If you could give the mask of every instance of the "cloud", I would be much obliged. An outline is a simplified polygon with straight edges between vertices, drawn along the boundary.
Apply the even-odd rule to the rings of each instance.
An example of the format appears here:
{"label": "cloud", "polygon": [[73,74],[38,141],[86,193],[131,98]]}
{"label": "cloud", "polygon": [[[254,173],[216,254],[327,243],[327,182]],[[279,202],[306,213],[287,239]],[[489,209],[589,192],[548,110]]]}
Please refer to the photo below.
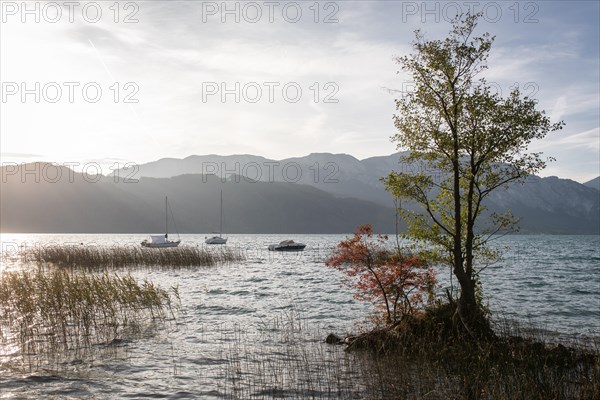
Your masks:
{"label": "cloud", "polygon": [[578,149],[580,148],[595,151],[600,154],[600,128],[597,127],[593,129],[566,137],[560,139],[556,141],[554,141],[553,145],[563,146],[570,149]]}
{"label": "cloud", "polygon": [[39,154],[21,153],[15,152],[2,152],[0,155],[1,158],[36,158],[40,159],[45,157]]}
{"label": "cloud", "polygon": [[535,145],[536,150],[539,149],[545,151],[549,149],[559,149],[563,151],[575,150],[596,152],[596,162],[600,151],[600,128],[597,127],[586,131],[568,135],[555,139],[551,137],[545,139],[545,140],[536,142]]}
{"label": "cloud", "polygon": [[[407,78],[392,58],[410,53],[414,29],[422,28],[428,38],[443,38],[451,27],[446,21],[421,23],[421,15],[403,20],[402,2],[364,1],[339,3],[338,24],[314,23],[310,2],[303,3],[304,19],[298,23],[283,22],[280,11],[273,24],[264,19],[258,23],[221,23],[219,15],[203,23],[202,2],[182,1],[139,2],[138,24],[114,24],[110,1],[104,5],[106,18],[96,25],[79,20],[72,24],[7,24],[3,27],[0,59],[3,80],[100,82],[109,101],[113,82],[135,82],[139,87],[136,105],[105,101],[99,103],[3,104],[2,149],[46,154],[52,160],[120,159],[143,162],[167,156],[184,157],[191,154],[251,152],[277,159],[317,152],[348,153],[360,158],[392,153],[396,147],[388,140],[393,131],[394,95],[381,88],[401,89]],[[489,62],[488,79],[507,90],[515,83],[535,83],[539,89],[534,96],[555,120],[564,118],[568,125],[558,140],[543,140],[550,153],[559,155],[566,148],[585,150],[581,163],[597,155],[597,143],[592,136],[598,121],[598,27],[593,17],[598,5],[585,7],[587,2],[576,5],[540,3],[539,24],[514,23],[509,5],[504,6],[505,18],[497,24],[482,24],[481,29],[497,35]],[[203,102],[203,85],[207,82],[233,84],[279,82],[276,102],[262,101],[256,104],[221,100],[219,95]],[[297,81],[304,91],[301,101],[293,104],[281,100],[281,85]],[[322,103],[327,82],[334,82],[339,88],[335,95],[339,103]],[[313,101],[315,82],[319,90],[319,102]]]}
{"label": "cloud", "polygon": [[554,106],[552,109],[550,114],[553,121],[560,121],[565,113],[565,112],[567,108],[567,102],[565,96],[560,96],[556,101]]}

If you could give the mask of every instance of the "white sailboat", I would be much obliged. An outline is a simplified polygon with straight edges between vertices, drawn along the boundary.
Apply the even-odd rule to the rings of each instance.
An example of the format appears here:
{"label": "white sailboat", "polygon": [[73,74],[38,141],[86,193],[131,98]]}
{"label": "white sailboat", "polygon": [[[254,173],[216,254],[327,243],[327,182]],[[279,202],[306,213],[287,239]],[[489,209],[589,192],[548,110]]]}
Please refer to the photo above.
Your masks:
{"label": "white sailboat", "polygon": [[168,199],[169,198],[165,197],[165,204],[166,224],[165,235],[150,235],[148,240],[146,239],[140,244],[144,247],[153,248],[162,248],[177,247],[181,242],[181,238],[180,240],[179,235],[177,232],[178,240],[174,241],[173,240],[169,240],[168,235],[169,212],[168,203]]}
{"label": "white sailboat", "polygon": [[205,242],[207,244],[226,244],[226,243],[228,239],[222,237],[223,223],[223,194],[221,189],[220,206],[220,227],[218,234],[218,236],[214,236],[206,239]]}

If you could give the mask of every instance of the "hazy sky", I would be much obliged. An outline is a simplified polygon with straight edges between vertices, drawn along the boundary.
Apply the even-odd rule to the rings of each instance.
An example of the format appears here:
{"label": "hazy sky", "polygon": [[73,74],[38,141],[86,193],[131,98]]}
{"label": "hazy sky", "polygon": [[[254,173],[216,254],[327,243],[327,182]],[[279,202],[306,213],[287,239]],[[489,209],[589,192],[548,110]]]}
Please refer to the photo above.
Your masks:
{"label": "hazy sky", "polygon": [[165,157],[184,157],[194,154],[253,154],[279,159],[316,152],[348,153],[360,159],[397,151],[388,138],[394,134],[393,120],[395,91],[410,88],[410,79],[398,71],[394,57],[409,53],[414,29],[421,28],[429,38],[441,38],[449,31],[449,20],[459,11],[484,12],[478,31],[497,35],[486,76],[505,96],[515,84],[537,100],[554,121],[564,119],[567,127],[531,147],[557,159],[541,175],[555,175],[584,182],[600,174],[599,88],[599,6],[597,1],[452,2],[348,1],[326,2],[209,2],[205,1],[57,2],[16,2],[1,0],[2,18],[0,29],[0,80],[2,84],[0,123],[2,163],[45,160],[63,163],[101,162],[107,174],[110,163],[146,162]]}

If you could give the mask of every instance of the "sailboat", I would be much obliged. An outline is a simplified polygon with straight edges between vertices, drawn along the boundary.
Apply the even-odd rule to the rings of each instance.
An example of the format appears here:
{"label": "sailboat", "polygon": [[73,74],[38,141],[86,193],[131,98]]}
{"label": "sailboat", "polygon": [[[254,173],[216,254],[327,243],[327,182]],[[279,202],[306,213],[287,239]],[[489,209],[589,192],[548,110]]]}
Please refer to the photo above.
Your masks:
{"label": "sailboat", "polygon": [[223,219],[223,194],[221,189],[220,208],[220,230],[219,228],[218,236],[214,236],[205,240],[206,245],[207,244],[226,244],[226,243],[228,239],[222,237]]}
{"label": "sailboat", "polygon": [[168,239],[169,210],[168,205],[168,199],[169,198],[165,197],[165,208],[166,220],[165,235],[150,235],[149,239],[145,239],[141,244],[143,247],[154,248],[163,248],[176,247],[182,242],[179,238],[179,234],[177,234],[178,240],[174,241]]}

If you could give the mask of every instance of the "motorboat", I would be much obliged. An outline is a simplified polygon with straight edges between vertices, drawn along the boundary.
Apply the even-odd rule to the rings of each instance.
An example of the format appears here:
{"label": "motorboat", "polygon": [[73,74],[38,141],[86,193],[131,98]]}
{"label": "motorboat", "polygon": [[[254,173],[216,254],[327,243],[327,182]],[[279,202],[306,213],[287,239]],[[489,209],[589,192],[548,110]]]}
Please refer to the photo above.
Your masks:
{"label": "motorboat", "polygon": [[285,240],[277,244],[273,244],[268,246],[269,251],[303,251],[306,246],[305,244],[301,243],[297,243],[292,240]]}
{"label": "motorboat", "polygon": [[227,238],[224,238],[219,235],[220,236],[214,236],[206,239],[205,242],[207,244],[226,244],[227,240]]}

